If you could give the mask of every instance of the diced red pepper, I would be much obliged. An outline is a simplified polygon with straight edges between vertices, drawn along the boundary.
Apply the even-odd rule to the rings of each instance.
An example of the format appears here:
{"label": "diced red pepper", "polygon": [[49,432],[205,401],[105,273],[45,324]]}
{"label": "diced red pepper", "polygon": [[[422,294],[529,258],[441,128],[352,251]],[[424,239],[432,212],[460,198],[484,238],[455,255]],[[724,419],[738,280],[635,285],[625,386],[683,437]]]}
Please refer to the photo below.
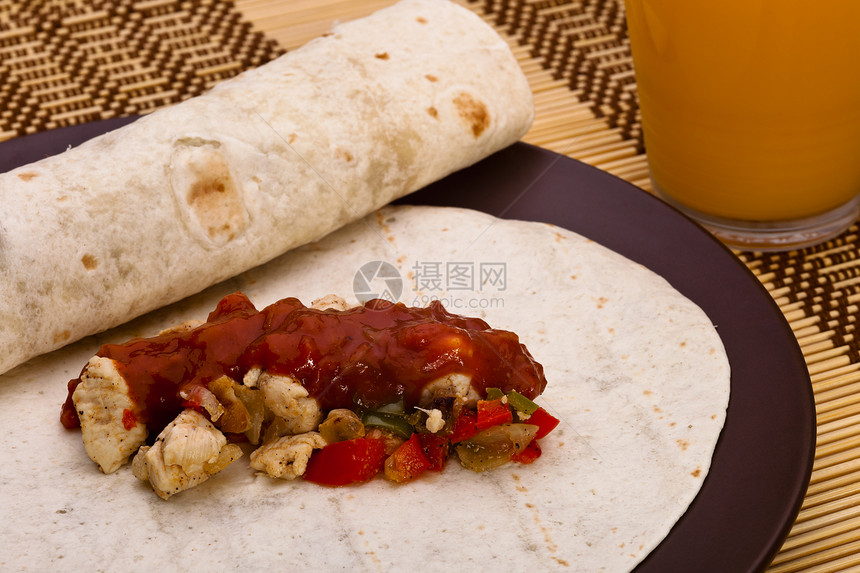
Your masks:
{"label": "diced red pepper", "polygon": [[512,422],[512,414],[508,404],[500,399],[494,400],[479,400],[477,404],[477,415],[476,424],[479,431],[494,426]]}
{"label": "diced red pepper", "polygon": [[536,439],[533,439],[522,451],[513,455],[511,460],[522,464],[530,464],[536,460],[542,453],[541,449]]}
{"label": "diced red pepper", "polygon": [[128,431],[132,429],[137,425],[137,421],[136,417],[133,412],[129,409],[124,409],[123,412],[122,421],[124,428]]}
{"label": "diced red pepper", "polygon": [[476,423],[477,417],[475,412],[464,409],[459,416],[455,419],[452,431],[448,438],[451,443],[455,444],[469,439],[478,433],[478,429]]}
{"label": "diced red pepper", "polygon": [[417,434],[413,433],[413,435],[398,448],[385,462],[385,476],[390,480],[401,483],[412,481],[426,471],[431,468],[431,463],[424,453]]}
{"label": "diced red pepper", "polygon": [[314,453],[309,460],[304,479],[320,485],[337,486],[366,482],[372,479],[383,469],[386,457],[384,440],[369,438],[357,438],[330,444]]}
{"label": "diced red pepper", "polygon": [[427,458],[430,464],[429,471],[441,471],[444,467],[448,459],[450,442],[447,437],[429,433],[417,434],[423,452]]}
{"label": "diced red pepper", "polygon": [[541,407],[532,414],[525,422],[529,424],[537,425],[539,429],[534,439],[541,439],[547,435],[559,424],[559,420],[547,412]]}

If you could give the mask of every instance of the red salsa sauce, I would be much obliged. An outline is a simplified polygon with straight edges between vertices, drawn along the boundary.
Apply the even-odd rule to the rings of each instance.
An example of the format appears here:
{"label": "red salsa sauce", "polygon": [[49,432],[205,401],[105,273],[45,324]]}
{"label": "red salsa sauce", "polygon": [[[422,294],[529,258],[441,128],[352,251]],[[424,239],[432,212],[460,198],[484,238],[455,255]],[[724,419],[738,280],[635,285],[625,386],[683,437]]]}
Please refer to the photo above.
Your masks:
{"label": "red salsa sauce", "polygon": [[[184,408],[180,392],[198,385],[204,386],[225,374],[240,382],[251,367],[297,379],[319,403],[324,412],[334,408],[374,408],[403,398],[408,408],[416,405],[426,384],[448,374],[460,373],[472,376],[472,385],[483,397],[488,387],[517,391],[532,399],[541,394],[547,384],[542,369],[512,332],[490,328],[486,321],[448,313],[438,301],[425,308],[415,308],[378,299],[345,311],[310,309],[294,298],[286,298],[258,311],[242,292],[223,298],[204,324],[191,330],[170,332],[151,338],[136,338],[124,344],[105,344],[96,355],[115,360],[137,406],[134,416],[158,432]],[[80,425],[70,396],[81,379],[72,380],[60,420],[68,429]]]}

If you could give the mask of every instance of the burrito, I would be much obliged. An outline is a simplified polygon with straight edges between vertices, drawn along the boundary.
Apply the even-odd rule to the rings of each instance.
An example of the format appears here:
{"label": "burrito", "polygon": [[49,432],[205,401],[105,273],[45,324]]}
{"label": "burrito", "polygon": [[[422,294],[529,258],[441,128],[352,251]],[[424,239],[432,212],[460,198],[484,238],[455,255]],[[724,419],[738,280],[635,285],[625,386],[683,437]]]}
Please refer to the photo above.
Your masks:
{"label": "burrito", "polygon": [[366,18],[336,26],[331,33],[270,63],[217,86],[208,93],[157,112],[61,154],[0,175],[0,346],[0,373],[30,358],[183,298],[320,237],[392,201],[518,140],[529,127],[534,113],[529,86],[506,42],[474,13],[451,2],[439,0],[406,0]]}
{"label": "burrito", "polygon": [[[687,509],[705,480],[725,418],[729,395],[729,365],[720,339],[705,313],[656,274],[580,235],[543,223],[502,220],[469,209],[399,206],[384,208],[333,233],[167,307],[29,362],[0,377],[0,396],[9,414],[0,417],[4,440],[0,456],[0,482],[5,493],[0,533],[14,550],[3,559],[7,567],[113,569],[148,567],[166,571],[227,569],[302,568],[317,570],[439,571],[468,570],[521,571],[630,571],[657,546]],[[326,487],[305,481],[272,479],[242,459],[227,466],[208,480],[163,502],[128,464],[105,476],[86,455],[79,432],[65,430],[58,420],[67,387],[101,346],[149,336],[192,320],[204,321],[221,300],[239,291],[259,309],[288,297],[307,302],[335,292],[351,307],[382,296],[417,308],[440,304],[451,312],[472,316],[517,335],[543,369],[547,387],[533,400],[561,423],[541,441],[542,455],[529,465],[512,463],[478,474],[455,464],[402,485],[378,477],[358,486]]]}

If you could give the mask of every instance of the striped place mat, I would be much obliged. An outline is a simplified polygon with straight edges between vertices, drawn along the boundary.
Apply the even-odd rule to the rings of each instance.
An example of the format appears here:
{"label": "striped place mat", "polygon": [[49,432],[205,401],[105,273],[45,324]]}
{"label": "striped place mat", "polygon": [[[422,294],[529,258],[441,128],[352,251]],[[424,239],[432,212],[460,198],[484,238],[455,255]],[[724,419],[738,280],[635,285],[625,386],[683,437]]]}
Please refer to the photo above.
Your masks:
{"label": "striped place mat", "polygon": [[274,41],[252,31],[250,23],[229,2],[213,1],[182,2],[170,0],[108,0],[80,1],[0,0],[0,140],[63,126],[118,116],[141,114],[201,93],[216,83],[250,67],[256,67],[284,51]]}
{"label": "striped place mat", "polygon": [[[0,0],[0,140],[108,117],[144,113],[200,93],[214,83],[262,63],[325,32],[334,21],[358,18],[390,4],[391,0],[123,0]],[[817,247],[782,254],[737,253],[773,296],[799,340],[812,377],[818,416],[818,448],[809,492],[794,527],[769,572],[833,572],[860,565],[860,348],[855,332],[855,316],[860,305],[860,237],[856,225],[836,239]],[[593,165],[647,190],[651,190],[639,119],[635,81],[621,0],[457,0],[482,16],[508,39],[533,87],[537,118],[524,140]]]}

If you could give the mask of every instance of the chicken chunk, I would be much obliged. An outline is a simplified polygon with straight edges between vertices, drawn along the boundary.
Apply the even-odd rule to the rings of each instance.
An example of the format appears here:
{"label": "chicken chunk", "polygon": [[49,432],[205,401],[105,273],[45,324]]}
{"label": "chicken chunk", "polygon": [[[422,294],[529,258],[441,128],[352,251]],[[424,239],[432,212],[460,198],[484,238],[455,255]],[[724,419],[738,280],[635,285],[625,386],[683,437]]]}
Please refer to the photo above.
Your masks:
{"label": "chicken chunk", "polygon": [[308,432],[300,434],[284,436],[262,446],[250,454],[250,464],[254,469],[266,473],[269,477],[291,480],[303,475],[314,449],[321,449],[328,444],[318,432]]}
{"label": "chicken chunk", "polygon": [[134,414],[135,409],[128,385],[116,367],[116,363],[112,359],[95,356],[89,360],[83,371],[78,385],[73,394],[72,399],[80,421],[84,446],[88,455],[97,465],[101,471],[107,474],[114,472],[143,444],[147,436],[147,427],[141,422],[136,420]]}
{"label": "chicken chunk", "polygon": [[265,372],[260,375],[257,383],[263,394],[265,405],[277,416],[284,420],[286,432],[293,434],[299,434],[316,429],[322,419],[322,412],[316,399],[309,396],[308,392],[299,381],[289,376],[272,375]]}
{"label": "chicken chunk", "polygon": [[481,397],[471,384],[471,376],[458,373],[453,373],[439,378],[429,383],[423,388],[419,404],[423,407],[431,407],[435,398],[454,397],[459,406],[467,405],[474,406]]}
{"label": "chicken chunk", "polygon": [[182,323],[164,329],[157,334],[160,336],[165,334],[174,333],[181,333],[190,331],[205,323],[203,321],[191,319],[192,320],[187,320]]}
{"label": "chicken chunk", "polygon": [[234,444],[228,444],[225,436],[200,413],[186,409],[159,434],[153,446],[141,448],[133,461],[133,474],[143,481],[149,481],[153,489],[161,498],[166,499],[179,492],[198,485],[243,455],[240,448]]}
{"label": "chicken chunk", "polygon": [[349,309],[350,307],[346,300],[339,296],[332,294],[327,295],[312,301],[310,307],[311,308],[319,310],[339,310],[341,311]]}
{"label": "chicken chunk", "polygon": [[252,388],[258,388],[258,383],[263,372],[260,367],[251,367],[247,372],[243,378],[242,382],[245,387]]}

